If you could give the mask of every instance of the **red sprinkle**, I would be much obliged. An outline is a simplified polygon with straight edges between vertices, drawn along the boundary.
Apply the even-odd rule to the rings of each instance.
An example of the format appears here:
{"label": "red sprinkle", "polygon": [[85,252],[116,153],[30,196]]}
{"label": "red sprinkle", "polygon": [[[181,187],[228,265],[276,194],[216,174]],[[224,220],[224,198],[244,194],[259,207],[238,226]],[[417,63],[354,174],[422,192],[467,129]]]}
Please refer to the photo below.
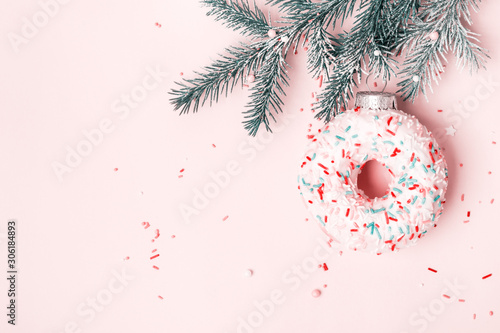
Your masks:
{"label": "red sprinkle", "polygon": [[493,314],[493,311],[490,311],[489,314],[491,316],[493,316],[494,312]]}
{"label": "red sprinkle", "polygon": [[185,169],[184,168],[180,170],[180,173],[184,172]]}
{"label": "red sprinkle", "polygon": [[142,224],[144,227],[144,229],[146,229],[150,227],[150,223],[148,222],[142,222]]}
{"label": "red sprinkle", "polygon": [[432,268],[428,268],[428,270],[433,272],[436,273],[437,273],[437,270],[436,270]]}
{"label": "red sprinkle", "polygon": [[163,300],[163,297],[159,295],[158,298],[162,300]]}
{"label": "red sprinkle", "polygon": [[388,126],[389,126],[393,118],[392,115],[388,120],[387,122]]}
{"label": "red sprinkle", "polygon": [[228,215],[226,216],[222,219],[223,221],[227,220],[229,216]]}
{"label": "red sprinkle", "polygon": [[151,266],[155,269],[158,270],[160,269],[156,266]]}
{"label": "red sprinkle", "polygon": [[150,256],[150,260],[154,259],[160,256],[158,255],[160,254],[157,254],[155,255],[151,257]]}
{"label": "red sprinkle", "polygon": [[492,274],[488,274],[488,275],[482,277],[483,280],[488,278],[492,276]]}
{"label": "red sprinkle", "polygon": [[326,263],[323,263],[323,267],[324,271],[328,271],[329,268],[328,267]]}
{"label": "red sprinkle", "polygon": [[347,218],[350,212],[350,208],[347,208],[346,215]]}
{"label": "red sprinkle", "polygon": [[464,194],[462,194],[461,199],[461,201],[464,201]]}
{"label": "red sprinkle", "polygon": [[443,293],[443,297],[447,298],[448,299],[452,298],[448,295],[444,294]]}
{"label": "red sprinkle", "polygon": [[328,170],[328,168],[322,164],[320,163],[317,164],[322,168],[326,170]]}
{"label": "red sprinkle", "polygon": [[388,129],[386,131],[392,135],[395,136],[395,133]]}
{"label": "red sprinkle", "polygon": [[465,300],[463,299],[458,299],[459,302],[465,302]]}
{"label": "red sprinkle", "polygon": [[467,212],[467,217],[470,217],[470,211]]}

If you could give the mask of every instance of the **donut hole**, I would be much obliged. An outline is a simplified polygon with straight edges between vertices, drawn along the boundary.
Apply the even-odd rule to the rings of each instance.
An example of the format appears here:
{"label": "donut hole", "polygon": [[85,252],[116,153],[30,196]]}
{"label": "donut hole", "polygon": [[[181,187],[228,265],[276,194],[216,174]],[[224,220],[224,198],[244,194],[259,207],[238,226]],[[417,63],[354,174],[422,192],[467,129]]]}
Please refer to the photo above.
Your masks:
{"label": "donut hole", "polygon": [[392,179],[391,175],[388,171],[386,167],[376,160],[370,160],[365,163],[363,169],[359,174],[357,179],[357,183],[358,189],[361,189],[368,198],[373,199],[381,197],[388,193],[390,183]]}

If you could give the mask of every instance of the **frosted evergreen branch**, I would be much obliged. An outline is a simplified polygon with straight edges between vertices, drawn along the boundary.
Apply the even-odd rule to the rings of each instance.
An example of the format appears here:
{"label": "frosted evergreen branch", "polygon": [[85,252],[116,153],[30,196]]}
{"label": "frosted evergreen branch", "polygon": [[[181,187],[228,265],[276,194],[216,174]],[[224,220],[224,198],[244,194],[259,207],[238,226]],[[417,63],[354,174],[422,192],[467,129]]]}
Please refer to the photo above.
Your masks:
{"label": "frosted evergreen branch", "polygon": [[[404,100],[409,99],[413,102],[418,95],[419,91],[426,95],[426,86],[432,90],[432,82],[437,82],[444,70],[443,61],[447,61],[445,55],[450,51],[454,53],[457,60],[458,67],[462,68],[468,65],[471,73],[483,68],[487,57],[487,51],[478,45],[476,35],[463,25],[461,19],[471,24],[469,6],[477,10],[477,0],[436,0],[436,1],[425,4],[419,14],[419,19],[409,27],[407,35],[402,39],[399,49],[406,52],[406,59],[404,63],[404,69],[401,73],[404,78],[398,85],[400,87],[399,92]],[[432,41],[429,37],[432,33],[436,34],[437,39]]]}
{"label": "frosted evergreen branch", "polygon": [[244,76],[257,69],[265,58],[270,49],[264,47],[266,43],[260,42],[250,47],[246,46],[228,48],[225,55],[223,55],[211,65],[203,68],[202,72],[196,73],[196,77],[192,79],[185,79],[179,83],[180,89],[172,89],[171,94],[176,96],[170,100],[174,105],[174,110],[180,110],[181,114],[188,113],[192,107],[194,113],[209,100],[211,106],[213,102],[217,102],[220,94],[225,92],[225,96],[231,91],[239,81],[243,85]]}
{"label": "frosted evergreen branch", "polygon": [[258,8],[254,0],[253,5],[253,10],[250,6],[248,0],[202,0],[202,3],[210,9],[207,15],[214,16],[216,21],[223,21],[225,26],[239,32],[243,35],[250,36],[255,38],[259,37],[261,38],[266,36],[269,30],[273,29],[263,12]]}
{"label": "frosted evergreen branch", "polygon": [[389,47],[383,44],[383,39],[378,35],[383,31],[383,27],[387,28],[388,23],[380,16],[384,11],[385,0],[373,0],[361,2],[361,9],[366,9],[356,16],[356,20],[351,33],[345,34],[339,36],[338,56],[336,60],[336,64],[331,79],[326,81],[324,90],[320,96],[319,111],[316,117],[325,121],[329,121],[343,109],[347,108],[347,103],[353,96],[353,89],[356,84],[354,78],[355,72],[358,76],[359,81],[361,78],[361,69],[366,63],[365,56],[368,55],[371,59],[368,64],[371,70],[375,70],[375,76],[381,75],[384,80],[389,80],[394,71],[390,64],[394,62],[387,57]]}
{"label": "frosted evergreen branch", "polygon": [[[211,9],[208,13],[229,27],[253,39],[252,44],[228,48],[224,55],[193,78],[182,81],[179,88],[172,91],[174,108],[186,114],[191,109],[195,112],[207,101],[216,102],[221,94],[227,94],[240,82],[243,86],[244,79],[253,71],[256,79],[255,84],[251,89],[251,101],[245,114],[245,128],[254,136],[262,124],[270,131],[270,121],[281,111],[283,89],[288,83],[286,68],[286,58],[291,47],[296,52],[299,46],[307,46],[307,65],[314,78],[324,74],[324,88],[318,104],[318,118],[329,121],[346,107],[353,96],[353,90],[361,80],[364,73],[368,72],[387,81],[394,76],[403,77],[398,84],[402,98],[414,100],[421,91],[425,95],[427,89],[432,89],[432,82],[437,83],[444,68],[447,53],[454,53],[459,69],[467,65],[472,72],[484,67],[487,51],[479,46],[478,35],[467,29],[471,22],[470,10],[477,11],[480,0],[322,0],[268,0],[267,4],[278,7],[283,14],[280,27],[274,27],[254,2],[251,6],[250,0],[201,0]],[[355,13],[355,22],[351,31],[333,35],[329,31]],[[400,71],[396,59],[401,56],[404,60]],[[267,35],[272,28],[276,33],[276,37]]]}
{"label": "frosted evergreen branch", "polygon": [[250,96],[251,102],[246,106],[250,109],[244,112],[245,116],[244,126],[251,136],[255,136],[261,124],[264,124],[267,131],[271,131],[269,124],[269,118],[277,121],[273,113],[277,113],[281,112],[281,106],[283,102],[279,95],[286,95],[281,85],[288,86],[288,78],[285,67],[286,63],[280,53],[271,53],[264,61],[262,66],[259,71],[255,84],[251,89],[252,92]]}

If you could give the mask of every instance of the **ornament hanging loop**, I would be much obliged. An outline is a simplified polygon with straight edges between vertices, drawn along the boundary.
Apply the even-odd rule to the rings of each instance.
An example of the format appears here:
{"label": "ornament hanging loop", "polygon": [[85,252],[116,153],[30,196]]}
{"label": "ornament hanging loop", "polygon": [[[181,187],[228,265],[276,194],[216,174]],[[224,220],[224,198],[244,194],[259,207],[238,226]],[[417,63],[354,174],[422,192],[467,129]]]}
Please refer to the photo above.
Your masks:
{"label": "ornament hanging loop", "polygon": [[[368,88],[369,92],[373,92],[372,91],[368,82],[369,79],[372,74],[373,73],[369,73],[366,78],[366,79],[365,83],[367,88]],[[383,80],[384,84],[385,83],[383,88],[381,92],[383,93],[384,92],[386,88],[388,83],[387,80]]]}

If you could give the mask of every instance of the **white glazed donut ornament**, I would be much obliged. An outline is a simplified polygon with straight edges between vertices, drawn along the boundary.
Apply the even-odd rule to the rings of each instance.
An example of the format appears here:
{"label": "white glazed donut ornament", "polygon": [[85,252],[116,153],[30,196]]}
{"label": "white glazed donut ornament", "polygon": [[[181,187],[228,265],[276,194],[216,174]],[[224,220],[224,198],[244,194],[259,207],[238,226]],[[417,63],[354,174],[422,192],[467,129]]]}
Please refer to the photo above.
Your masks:
{"label": "white glazed donut ornament", "polygon": [[[445,159],[432,134],[414,117],[396,109],[396,103],[394,94],[368,92],[359,92],[356,98],[356,107],[337,116],[311,139],[301,167],[298,179],[300,191],[306,205],[333,243],[349,249],[379,254],[412,246],[432,228],[436,226],[436,222],[443,210],[448,177]],[[387,168],[392,177],[387,194],[381,197],[370,199],[357,186],[357,179],[366,162],[376,160]]]}

